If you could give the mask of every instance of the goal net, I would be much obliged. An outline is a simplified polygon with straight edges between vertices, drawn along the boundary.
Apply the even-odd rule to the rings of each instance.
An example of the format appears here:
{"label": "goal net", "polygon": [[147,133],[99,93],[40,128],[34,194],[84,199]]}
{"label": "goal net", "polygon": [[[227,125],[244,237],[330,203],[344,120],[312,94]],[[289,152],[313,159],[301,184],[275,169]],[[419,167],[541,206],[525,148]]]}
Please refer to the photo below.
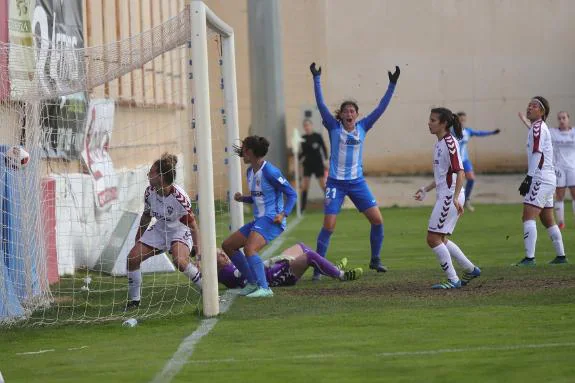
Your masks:
{"label": "goal net", "polygon": [[[237,112],[233,31],[199,0],[177,10],[178,1],[164,7],[158,2],[149,2],[149,12],[142,2],[117,2],[116,16],[121,15],[130,22],[118,24],[115,41],[80,49],[68,48],[54,37],[46,39],[41,28],[47,27],[34,15],[30,35],[0,43],[0,207],[2,250],[0,261],[0,326],[51,324],[117,320],[127,317],[146,318],[202,311],[207,316],[217,315],[219,309],[216,261],[216,246],[226,236],[242,224],[243,216],[238,204],[230,204],[230,190],[241,190],[240,160],[231,154],[230,146],[239,139]],[[178,272],[169,253],[158,254],[140,264],[143,275],[140,306],[136,311],[124,312],[128,290],[126,263],[142,215],[150,165],[165,153],[177,155],[176,182],[187,192],[199,222],[202,283],[202,291],[183,273]],[[16,146],[29,153],[29,161],[23,166],[8,154]]]}

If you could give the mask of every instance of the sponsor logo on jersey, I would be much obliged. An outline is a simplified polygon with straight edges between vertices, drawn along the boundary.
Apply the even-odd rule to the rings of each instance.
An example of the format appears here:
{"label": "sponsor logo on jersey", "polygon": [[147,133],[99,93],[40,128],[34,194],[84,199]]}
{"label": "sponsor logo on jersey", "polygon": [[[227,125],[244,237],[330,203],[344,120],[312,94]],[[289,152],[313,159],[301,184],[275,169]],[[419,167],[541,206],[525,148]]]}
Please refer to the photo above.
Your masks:
{"label": "sponsor logo on jersey", "polygon": [[348,145],[359,145],[361,142],[357,139],[352,137],[348,137],[346,140],[345,144]]}

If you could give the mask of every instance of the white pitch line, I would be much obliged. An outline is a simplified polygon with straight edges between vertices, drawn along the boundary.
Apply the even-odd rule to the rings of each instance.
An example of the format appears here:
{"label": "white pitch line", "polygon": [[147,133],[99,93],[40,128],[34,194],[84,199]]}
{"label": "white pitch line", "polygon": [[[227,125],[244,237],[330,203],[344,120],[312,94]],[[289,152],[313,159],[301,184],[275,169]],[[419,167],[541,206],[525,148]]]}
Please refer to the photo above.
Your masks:
{"label": "white pitch line", "polygon": [[54,349],[49,349],[45,350],[41,350],[37,351],[29,352],[16,353],[16,355],[32,355],[41,354],[49,352],[53,352],[56,350]]}
{"label": "white pitch line", "polygon": [[[376,358],[410,357],[414,356],[431,355],[438,355],[448,353],[480,352],[485,351],[509,351],[533,349],[554,348],[564,348],[575,347],[575,342],[568,342],[566,343],[532,344],[501,346],[484,346],[465,348],[426,350],[414,351],[386,352],[374,354]],[[287,361],[296,360],[321,359],[346,358],[346,359],[357,358],[364,358],[367,356],[363,355],[344,353],[333,353],[329,354],[306,354],[290,356],[283,356],[279,355],[274,357],[242,359],[230,358],[214,359],[194,360],[187,362],[190,364],[196,364],[200,365],[210,364],[233,363],[242,363],[242,364],[263,362],[267,361],[274,362],[281,360]]]}
{"label": "white pitch line", "polygon": [[[219,318],[215,317],[202,320],[199,327],[190,335],[184,339],[170,360],[166,364],[161,372],[155,376],[151,383],[160,383],[169,382],[179,373],[183,366],[188,362],[194,351],[196,346],[202,338],[210,332],[217,323]],[[297,217],[288,227],[282,235],[271,244],[261,255],[262,259],[267,259],[282,245],[288,232],[300,223],[303,217]],[[222,297],[220,307],[220,313],[225,313],[229,308],[237,296],[237,293],[227,290]]]}

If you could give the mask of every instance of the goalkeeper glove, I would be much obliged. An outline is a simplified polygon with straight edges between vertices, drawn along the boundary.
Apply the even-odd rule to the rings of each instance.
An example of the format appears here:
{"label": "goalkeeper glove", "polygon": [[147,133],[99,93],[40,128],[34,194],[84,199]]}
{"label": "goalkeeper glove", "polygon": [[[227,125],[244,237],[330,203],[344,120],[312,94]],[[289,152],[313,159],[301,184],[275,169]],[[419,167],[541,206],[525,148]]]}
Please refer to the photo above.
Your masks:
{"label": "goalkeeper glove", "polygon": [[400,69],[397,65],[395,68],[395,72],[393,74],[389,71],[388,70],[388,75],[390,83],[396,84],[398,79],[400,75]]}
{"label": "goalkeeper glove", "polygon": [[321,65],[320,67],[316,69],[316,64],[314,61],[310,66],[310,70],[314,78],[321,75]]}
{"label": "goalkeeper glove", "polygon": [[527,175],[521,184],[518,190],[519,190],[520,195],[525,196],[529,191],[532,181],[532,176]]}

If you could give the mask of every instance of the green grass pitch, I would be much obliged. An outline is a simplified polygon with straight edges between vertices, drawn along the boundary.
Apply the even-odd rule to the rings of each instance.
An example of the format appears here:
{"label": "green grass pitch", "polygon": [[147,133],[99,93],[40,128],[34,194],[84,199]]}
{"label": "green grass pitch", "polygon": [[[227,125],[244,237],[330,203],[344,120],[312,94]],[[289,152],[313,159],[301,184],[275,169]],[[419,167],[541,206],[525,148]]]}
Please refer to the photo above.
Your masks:
{"label": "green grass pitch", "polygon": [[[575,376],[573,357],[575,351],[575,265],[547,266],[555,254],[544,227],[538,226],[537,268],[523,269],[509,266],[524,257],[520,205],[478,205],[475,213],[465,213],[458,224],[453,239],[484,274],[462,290],[433,292],[429,287],[444,277],[434,255],[424,241],[431,207],[382,209],[385,225],[383,261],[390,271],[382,275],[368,270],[360,281],[344,282],[324,280],[312,284],[310,272],[294,287],[274,289],[275,298],[255,301],[238,298],[209,335],[202,339],[192,357],[173,382],[462,382],[572,382]],[[143,319],[136,328],[122,328],[121,320],[89,325],[68,325],[0,330],[0,368],[7,382],[144,382],[152,380],[174,353],[183,338],[193,332],[200,322],[196,307],[191,303],[180,314],[157,319]],[[348,257],[350,266],[366,267],[369,260],[369,223],[356,211],[343,211],[339,217],[328,255],[331,260]],[[321,213],[307,213],[302,222],[284,237],[283,249],[300,240],[313,246],[322,221]],[[569,217],[563,236],[568,257],[575,246],[575,222]],[[53,350],[35,354],[22,353]]]}

